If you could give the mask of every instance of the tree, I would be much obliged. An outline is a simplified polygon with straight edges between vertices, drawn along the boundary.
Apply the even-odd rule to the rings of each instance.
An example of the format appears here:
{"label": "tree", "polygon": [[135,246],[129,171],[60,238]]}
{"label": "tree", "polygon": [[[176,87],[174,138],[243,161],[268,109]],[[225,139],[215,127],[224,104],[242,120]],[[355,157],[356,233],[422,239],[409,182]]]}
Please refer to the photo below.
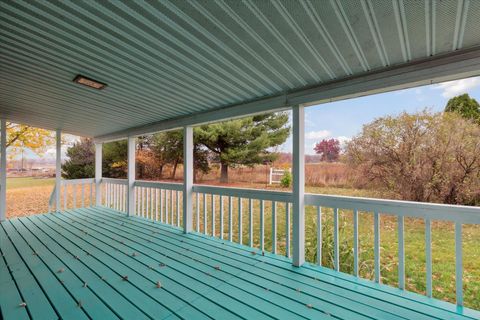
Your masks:
{"label": "tree", "polygon": [[371,187],[377,187],[392,192],[399,197],[406,200],[474,205],[480,203],[480,127],[455,113],[431,113],[424,111],[419,113],[411,114],[403,113],[396,117],[385,117],[379,118],[364,126],[362,132],[347,144],[346,155],[348,165],[354,169],[360,182]]}
{"label": "tree", "polygon": [[467,119],[471,119],[472,120],[480,125],[480,104],[476,100],[472,98],[467,94],[463,94],[458,96],[457,96],[450,99],[447,104],[444,111],[447,112],[454,112],[459,114],[463,117]]}
{"label": "tree", "polygon": [[104,177],[117,178],[126,178],[128,168],[127,164],[128,148],[127,140],[122,140],[120,141],[116,141],[103,144],[102,174]]}
{"label": "tree", "polygon": [[[91,138],[82,138],[67,149],[66,157],[68,158],[62,166],[62,176],[68,179],[89,178],[93,178],[95,174],[95,149],[93,141]],[[127,166],[127,141],[116,141],[103,144],[102,174],[104,177],[117,178],[126,178]]]}
{"label": "tree", "polygon": [[332,138],[333,139],[324,139],[320,142],[315,145],[314,150],[315,152],[321,156],[321,161],[327,161],[331,162],[334,161],[338,161],[340,153],[340,141]]}
{"label": "tree", "polygon": [[160,176],[163,171],[163,167],[167,164],[173,164],[173,168],[171,178],[174,179],[175,177],[177,168],[179,163],[183,161],[183,131],[179,130],[175,130],[173,131],[169,131],[157,133],[153,135],[152,140],[152,144],[151,148],[155,155],[156,159],[156,163],[160,168]]}
{"label": "tree", "polygon": [[6,145],[9,150],[10,156],[13,157],[26,148],[27,148],[40,155],[48,149],[48,147],[55,144],[55,136],[53,132],[45,129],[37,128],[26,125],[24,125],[7,122],[6,126],[7,134],[7,143]]}
{"label": "tree", "polygon": [[95,174],[95,147],[92,139],[88,138],[81,138],[80,141],[76,142],[70,147],[67,150],[66,156],[68,158],[62,166],[62,177],[66,179],[70,179],[93,178]]}
{"label": "tree", "polygon": [[215,160],[220,162],[221,166],[221,182],[228,182],[228,168],[237,165],[243,165],[250,166],[275,160],[276,154],[271,151],[271,148],[280,145],[285,142],[289,135],[291,129],[288,125],[288,114],[283,112],[281,113],[271,113],[211,124],[205,125],[195,128],[194,134],[196,142],[206,148],[213,153]]}

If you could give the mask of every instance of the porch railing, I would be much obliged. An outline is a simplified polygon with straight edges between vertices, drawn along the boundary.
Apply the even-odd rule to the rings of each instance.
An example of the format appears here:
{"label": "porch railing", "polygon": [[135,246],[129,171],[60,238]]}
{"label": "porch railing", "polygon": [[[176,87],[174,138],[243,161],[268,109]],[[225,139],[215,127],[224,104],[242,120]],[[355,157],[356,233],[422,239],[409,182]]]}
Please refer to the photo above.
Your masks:
{"label": "porch railing", "polygon": [[179,183],[171,183],[144,181],[135,181],[134,185],[135,203],[135,215],[152,220],[178,227],[183,226],[183,204],[182,200],[183,194],[183,184]]}
{"label": "porch railing", "polygon": [[102,192],[103,199],[102,204],[107,207],[123,212],[127,212],[127,193],[128,183],[126,179],[102,178],[101,184]]}
{"label": "porch railing", "polygon": [[95,182],[93,178],[89,179],[83,179],[61,180],[60,191],[55,186],[50,196],[48,208],[50,213],[56,206],[55,200],[56,196],[56,192],[58,191],[60,194],[60,208],[56,208],[57,211],[78,208],[86,207],[90,206],[95,205],[95,199],[94,195],[96,191],[95,188]]}
{"label": "porch railing", "polygon": [[[329,208],[333,209],[334,263],[334,270],[339,271],[340,258],[339,241],[339,210],[343,209],[351,212],[353,219],[353,239],[354,275],[359,277],[359,221],[358,216],[359,212],[373,214],[374,227],[374,281],[381,282],[380,267],[380,253],[381,243],[380,224],[382,216],[392,216],[397,218],[398,251],[398,288],[405,290],[405,218],[416,218],[424,221],[425,229],[426,287],[426,295],[432,298],[432,234],[431,229],[432,221],[452,222],[455,226],[455,281],[456,301],[458,305],[463,305],[463,264],[462,241],[462,224],[473,224],[480,225],[480,208],[463,206],[425,203],[406,201],[386,200],[365,198],[311,194],[305,194],[305,202],[307,206],[315,206],[317,214],[317,256],[322,257],[322,213],[324,209]],[[321,258],[316,262],[321,265]]]}
{"label": "porch railing", "polygon": [[[316,250],[317,264],[322,265],[322,243],[326,237],[322,233],[322,215],[331,215],[333,223],[333,270],[340,271],[340,248],[339,215],[350,214],[353,222],[353,275],[359,278],[359,213],[371,215],[373,222],[374,282],[381,282],[381,222],[384,217],[393,217],[397,220],[398,256],[398,287],[405,291],[405,230],[405,218],[421,219],[424,223],[425,232],[426,282],[426,296],[432,297],[432,222],[437,221],[452,222],[455,226],[455,286],[457,305],[463,305],[463,277],[462,226],[466,224],[480,225],[480,207],[474,207],[352,197],[311,194],[305,194],[306,214],[316,214],[316,239],[305,239],[306,250]],[[262,253],[269,252],[290,257],[291,253],[292,207],[292,193],[287,192],[198,185],[194,185],[193,220],[194,231],[260,249]],[[135,215],[144,218],[178,227],[183,226],[183,184],[145,181],[134,181]],[[88,205],[92,204],[94,184],[93,179],[62,181],[62,188],[64,195],[72,194],[72,199],[68,201],[64,200],[64,208]],[[127,180],[102,178],[103,205],[124,212],[127,208]],[[270,236],[266,238],[266,228],[271,228]],[[79,189],[81,196],[80,201],[75,200]],[[84,199],[85,194],[89,194],[89,200]],[[279,220],[283,228],[279,230]],[[52,192],[51,204],[54,197]]]}

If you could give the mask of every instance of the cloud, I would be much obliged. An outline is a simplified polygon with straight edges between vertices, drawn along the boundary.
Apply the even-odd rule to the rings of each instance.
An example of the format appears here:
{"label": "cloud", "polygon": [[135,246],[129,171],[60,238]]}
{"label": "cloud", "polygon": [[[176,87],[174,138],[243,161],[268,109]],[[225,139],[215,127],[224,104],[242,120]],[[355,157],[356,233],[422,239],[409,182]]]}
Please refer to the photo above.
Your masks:
{"label": "cloud", "polygon": [[322,130],[318,131],[310,131],[305,134],[305,138],[308,139],[312,140],[317,139],[323,139],[329,137],[331,134],[331,132],[327,130]]}
{"label": "cloud", "polygon": [[433,88],[442,90],[442,96],[446,98],[451,98],[460,94],[466,93],[470,89],[480,85],[480,77],[475,77],[473,78],[469,78],[458,80],[446,82],[437,85]]}

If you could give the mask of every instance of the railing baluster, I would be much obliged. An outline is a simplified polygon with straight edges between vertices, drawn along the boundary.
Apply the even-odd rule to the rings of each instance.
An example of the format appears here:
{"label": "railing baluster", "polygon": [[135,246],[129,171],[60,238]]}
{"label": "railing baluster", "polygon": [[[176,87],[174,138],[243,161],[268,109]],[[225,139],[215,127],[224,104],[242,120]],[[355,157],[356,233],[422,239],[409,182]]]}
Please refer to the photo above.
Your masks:
{"label": "railing baluster", "polygon": [[151,188],[147,188],[146,193],[146,217],[148,220],[151,216],[151,212],[150,211],[151,209],[150,204],[151,192]]}
{"label": "railing baluster", "polygon": [[151,216],[151,220],[154,221],[156,220],[155,204],[156,194],[156,188],[152,187],[151,189],[150,200],[150,206]]}
{"label": "railing baluster", "polygon": [[431,221],[428,217],[426,220],[425,218],[425,236],[426,264],[426,289],[427,295],[428,297],[432,297],[432,256],[431,251],[432,253],[431,238]]}
{"label": "railing baluster", "polygon": [[91,183],[90,184],[90,191],[89,202],[89,206],[92,206],[93,200],[93,185],[95,184]]}
{"label": "railing baluster", "polygon": [[229,241],[232,241],[233,239],[233,222],[232,218],[233,214],[232,202],[232,198],[230,195],[228,199],[228,203],[229,221]]}
{"label": "railing baluster", "polygon": [[456,290],[456,304],[459,306],[463,306],[463,265],[462,242],[462,222],[455,222],[455,268]]}
{"label": "railing baluster", "polygon": [[199,232],[200,232],[200,205],[199,201],[200,195],[199,193],[196,193],[196,231]]}
{"label": "railing baluster", "polygon": [[123,211],[123,185],[118,185],[118,209],[119,211]]}
{"label": "railing baluster", "polygon": [[108,207],[109,207],[109,184],[107,183],[106,182],[104,186],[105,190],[104,194],[103,197],[104,195],[105,206]]}
{"label": "railing baluster", "polygon": [[398,225],[398,256],[399,260],[398,271],[398,276],[399,288],[403,290],[405,289],[405,261],[404,238],[404,217],[400,215],[397,217]]}
{"label": "railing baluster", "polygon": [[170,190],[170,223],[173,227],[174,223],[173,216],[174,205],[173,190]]}
{"label": "railing baluster", "polygon": [[291,231],[291,227],[290,222],[291,218],[290,207],[290,203],[288,202],[285,203],[286,207],[286,256],[288,259],[291,255],[290,253],[291,249],[290,251],[291,236],[290,238]]}
{"label": "railing baluster", "polygon": [[249,215],[249,246],[252,247],[253,247],[253,202],[251,198],[248,199]]}
{"label": "railing baluster", "polygon": [[155,221],[159,221],[159,191],[160,191],[159,189],[155,189]]}
{"label": "railing baluster", "polygon": [[68,192],[68,186],[65,182],[64,187],[64,210],[67,210],[67,206]]}
{"label": "railing baluster", "polygon": [[114,190],[114,209],[117,210],[118,210],[118,185],[114,184],[113,186]]}
{"label": "railing baluster", "polygon": [[161,189],[160,190],[160,220],[163,224],[165,220],[164,217],[164,198],[165,190]]}
{"label": "railing baluster", "polygon": [[117,189],[118,195],[117,197],[118,201],[118,210],[121,211],[123,210],[122,202],[123,198],[123,192],[122,194],[123,186],[124,185],[117,185]]}
{"label": "railing baluster", "polygon": [[338,271],[340,270],[339,251],[339,220],[338,213],[339,209],[338,208],[334,208],[333,218],[334,220],[334,268],[337,272]]}
{"label": "railing baluster", "polygon": [[215,197],[213,193],[211,196],[211,220],[212,236],[215,236]]}
{"label": "railing baluster", "polygon": [[73,191],[73,207],[75,210],[76,206],[76,185],[74,184],[72,185]]}
{"label": "railing baluster", "polygon": [[169,224],[169,200],[168,196],[169,194],[168,190],[165,190],[165,223],[168,224]]}
{"label": "railing baluster", "polygon": [[264,250],[264,211],[264,200],[260,200],[260,248],[263,253]]}
{"label": "railing baluster", "polygon": [[272,253],[276,254],[277,250],[277,228],[276,209],[276,201],[272,201],[271,206],[272,206],[271,210],[272,214]]}
{"label": "railing baluster", "polygon": [[204,233],[206,236],[207,232],[207,199],[207,195],[205,192],[203,195],[203,209],[204,227]]}
{"label": "railing baluster", "polygon": [[354,249],[353,247],[354,253],[354,275],[358,277],[359,275],[359,250],[358,231],[358,210],[354,209],[353,213],[354,227]]}
{"label": "railing baluster", "polygon": [[323,243],[322,228],[322,216],[321,207],[317,205],[317,264],[321,266],[322,264],[322,247]]}
{"label": "railing baluster", "polygon": [[177,189],[176,194],[176,212],[177,218],[176,216],[177,222],[177,227],[180,227],[180,214],[179,197],[179,192]]}
{"label": "railing baluster", "polygon": [[140,195],[141,191],[139,187],[135,187],[136,199],[136,207],[137,205],[136,215],[140,216],[141,214],[141,199]]}
{"label": "railing baluster", "polygon": [[85,206],[85,185],[83,182],[81,185],[81,207],[84,208]]}
{"label": "railing baluster", "polygon": [[381,279],[380,278],[380,225],[380,216],[378,212],[374,212],[374,262],[375,278],[375,282],[380,283]]}
{"label": "railing baluster", "polygon": [[127,190],[127,185],[123,185],[123,202],[124,206],[123,207],[123,211],[125,212],[129,211],[127,209],[127,195],[128,197]]}
{"label": "railing baluster", "polygon": [[243,222],[242,220],[243,212],[242,198],[240,197],[238,197],[238,240],[239,244],[243,244]]}
{"label": "railing baluster", "polygon": [[219,196],[220,206],[219,210],[220,212],[220,239],[223,239],[224,237],[224,207],[223,196],[221,195]]}
{"label": "railing baluster", "polygon": [[141,216],[144,217],[145,217],[146,212],[145,209],[146,205],[145,207],[145,187],[141,187]]}

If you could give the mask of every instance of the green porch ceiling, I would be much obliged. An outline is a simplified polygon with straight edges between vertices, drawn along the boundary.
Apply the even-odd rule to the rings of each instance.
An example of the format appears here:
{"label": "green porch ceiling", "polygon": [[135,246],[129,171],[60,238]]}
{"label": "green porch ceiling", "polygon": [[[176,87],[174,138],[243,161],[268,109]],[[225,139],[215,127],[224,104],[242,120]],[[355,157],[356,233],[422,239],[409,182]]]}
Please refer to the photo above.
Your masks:
{"label": "green porch ceiling", "polygon": [[[87,136],[101,136],[161,121],[178,118],[266,97],[270,97],[412,62],[478,46],[480,42],[480,1],[459,0],[433,1],[352,1],[348,0],[288,1],[73,1],[21,1],[0,0],[0,116],[10,120]],[[78,73],[108,84],[105,90],[97,91],[75,84],[71,81]]]}

